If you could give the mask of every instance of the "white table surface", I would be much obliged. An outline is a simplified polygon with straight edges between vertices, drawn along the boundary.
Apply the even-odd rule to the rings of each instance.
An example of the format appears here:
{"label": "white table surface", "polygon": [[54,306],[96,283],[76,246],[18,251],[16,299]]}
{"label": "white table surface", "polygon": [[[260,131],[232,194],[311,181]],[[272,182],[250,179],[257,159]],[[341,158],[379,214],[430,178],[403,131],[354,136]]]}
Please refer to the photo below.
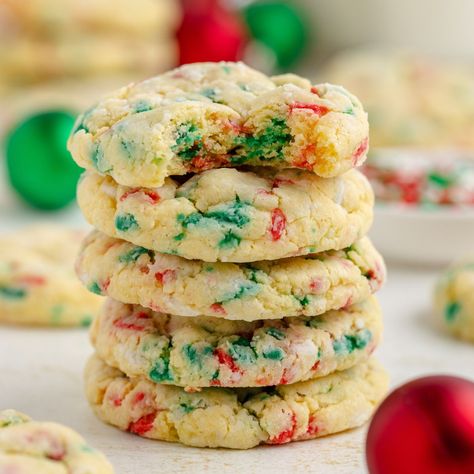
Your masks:
{"label": "white table surface", "polygon": [[[0,408],[15,408],[37,419],[61,422],[75,429],[87,438],[90,443],[105,453],[113,463],[118,474],[139,474],[203,472],[218,473],[236,472],[259,473],[282,471],[289,473],[355,474],[364,472],[364,444],[365,428],[317,440],[272,447],[262,447],[243,452],[227,450],[196,449],[173,444],[146,440],[105,425],[96,419],[89,408],[83,395],[82,372],[85,360],[92,351],[86,330],[34,329],[0,327]],[[389,264],[389,281],[379,294],[385,317],[385,338],[376,356],[388,367],[393,387],[413,377],[431,373],[448,373],[474,378],[474,346],[456,341],[440,333],[432,326],[430,314],[431,294],[437,270],[402,267]],[[4,185],[0,183],[0,232],[23,225],[42,216],[24,209],[6,194]],[[47,217],[52,220],[77,224],[81,222],[76,208]]]}

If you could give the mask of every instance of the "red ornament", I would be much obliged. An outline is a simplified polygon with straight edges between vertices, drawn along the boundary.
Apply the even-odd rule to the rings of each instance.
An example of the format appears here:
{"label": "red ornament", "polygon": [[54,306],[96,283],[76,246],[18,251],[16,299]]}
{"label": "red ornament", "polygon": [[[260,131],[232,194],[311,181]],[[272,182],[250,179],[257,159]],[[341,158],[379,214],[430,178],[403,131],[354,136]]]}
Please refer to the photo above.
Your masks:
{"label": "red ornament", "polygon": [[417,379],[402,386],[390,394],[381,405],[374,416],[367,435],[366,452],[367,462],[370,474],[465,474],[474,473],[474,383],[465,379],[449,376],[433,376]]}
{"label": "red ornament", "polygon": [[247,36],[246,28],[240,17],[226,8],[217,0],[181,0],[183,11],[183,16],[181,24],[177,32],[177,38],[179,46],[179,64],[208,61],[237,61],[241,59]]}

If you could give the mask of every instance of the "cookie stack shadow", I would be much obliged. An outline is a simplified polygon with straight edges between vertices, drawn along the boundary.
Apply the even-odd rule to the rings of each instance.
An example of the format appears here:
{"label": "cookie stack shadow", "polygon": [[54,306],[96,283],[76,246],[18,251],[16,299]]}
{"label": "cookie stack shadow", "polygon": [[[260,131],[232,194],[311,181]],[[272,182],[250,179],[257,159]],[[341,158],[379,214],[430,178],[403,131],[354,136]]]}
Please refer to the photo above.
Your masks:
{"label": "cookie stack shadow", "polygon": [[75,160],[87,169],[78,187],[78,202],[87,220],[97,228],[86,238],[77,262],[77,274],[89,290],[109,297],[91,329],[91,339],[96,351],[85,371],[87,399],[100,419],[146,438],[181,442],[190,446],[246,449],[261,444],[278,444],[314,438],[360,426],[367,421],[388,387],[385,371],[370,357],[382,337],[381,311],[374,295],[385,279],[385,264],[366,236],[372,220],[373,196],[369,183],[354,167],[366,159],[368,126],[366,115],[357,99],[339,86],[317,85],[293,75],[269,78],[239,63],[191,64],[145,82],[131,85],[106,98],[79,118],[68,145]]}

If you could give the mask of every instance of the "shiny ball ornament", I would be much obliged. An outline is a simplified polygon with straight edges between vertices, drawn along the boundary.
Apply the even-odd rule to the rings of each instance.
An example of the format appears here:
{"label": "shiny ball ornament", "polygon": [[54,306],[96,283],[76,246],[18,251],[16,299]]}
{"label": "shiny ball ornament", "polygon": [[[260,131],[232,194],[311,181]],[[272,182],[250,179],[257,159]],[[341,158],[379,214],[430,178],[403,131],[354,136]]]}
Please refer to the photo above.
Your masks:
{"label": "shiny ball ornament", "polygon": [[368,431],[366,446],[367,463],[370,474],[467,474],[474,473],[474,383],[466,379],[450,376],[431,376],[414,380],[393,391],[381,405],[374,416]]}
{"label": "shiny ball ornament", "polygon": [[64,111],[46,111],[30,116],[14,127],[8,134],[5,141],[5,148],[7,176],[13,188],[24,201],[33,207],[45,210],[54,210],[62,208],[75,199],[76,185],[82,170],[75,164],[66,148],[67,140],[74,123],[74,116]]}
{"label": "shiny ball ornament", "polygon": [[177,40],[179,48],[179,64],[210,61],[237,61],[242,59],[243,50],[247,40],[247,33],[245,25],[238,14],[226,8],[224,4],[217,0],[181,0],[183,13],[182,20],[177,32]]}
{"label": "shiny ball ornament", "polygon": [[286,70],[294,64],[303,54],[308,43],[309,29],[304,21],[303,14],[288,1],[257,1],[246,6],[242,11],[245,20],[253,40],[256,41],[273,53],[276,61],[276,68],[279,70]]}

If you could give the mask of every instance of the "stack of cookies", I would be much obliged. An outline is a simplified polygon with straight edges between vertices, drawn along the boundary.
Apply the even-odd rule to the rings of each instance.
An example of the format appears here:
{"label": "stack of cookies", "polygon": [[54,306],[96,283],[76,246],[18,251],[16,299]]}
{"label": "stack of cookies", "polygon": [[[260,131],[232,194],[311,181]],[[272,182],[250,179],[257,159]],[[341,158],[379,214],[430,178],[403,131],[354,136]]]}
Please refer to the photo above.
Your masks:
{"label": "stack of cookies", "polygon": [[275,444],[313,438],[359,426],[367,420],[387,388],[386,373],[369,357],[381,338],[381,312],[374,296],[385,278],[384,262],[365,235],[372,221],[373,194],[367,180],[353,168],[365,160],[368,138],[367,117],[358,100],[341,87],[325,84],[314,86],[308,81],[292,74],[270,78],[239,63],[191,64],[141,83],[129,85],[107,97],[79,118],[68,144],[75,160],[87,170],[78,187],[78,201],[88,221],[97,228],[85,241],[77,263],[77,274],[90,291],[109,297],[91,331],[96,353],[86,367],[86,392],[90,403],[101,420],[142,436],[203,447],[249,448],[262,443]]}
{"label": "stack of cookies", "polygon": [[91,1],[63,0],[0,0],[0,85],[14,88],[20,85],[35,83],[53,79],[81,77],[100,77],[111,74],[148,74],[165,69],[174,63],[176,58],[176,47],[173,35],[179,19],[179,8],[175,0],[134,0],[132,9],[130,0],[97,0]]}

